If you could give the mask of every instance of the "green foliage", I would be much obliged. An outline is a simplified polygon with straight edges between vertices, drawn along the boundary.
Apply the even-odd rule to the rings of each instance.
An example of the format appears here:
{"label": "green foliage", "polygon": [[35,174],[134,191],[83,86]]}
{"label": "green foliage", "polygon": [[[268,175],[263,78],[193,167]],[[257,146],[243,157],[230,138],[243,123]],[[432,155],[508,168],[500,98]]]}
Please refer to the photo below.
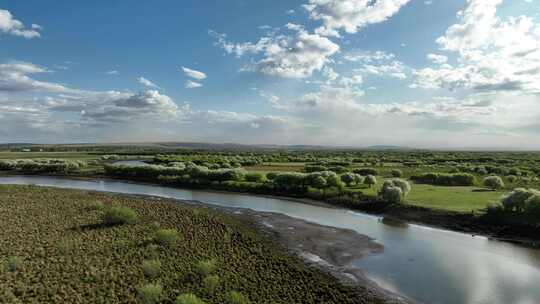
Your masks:
{"label": "green foliage", "polygon": [[246,304],[250,303],[247,297],[245,297],[242,293],[235,291],[230,291],[227,295],[227,303],[230,304]]}
{"label": "green foliage", "polygon": [[388,186],[384,188],[383,188],[381,192],[381,197],[386,203],[393,204],[397,204],[402,202],[403,200],[403,192],[401,188],[394,186]]}
{"label": "green foliage", "polygon": [[498,176],[489,176],[485,178],[484,178],[483,182],[484,186],[490,189],[495,190],[499,190],[504,188],[505,186],[503,180]]}
{"label": "green foliage", "polygon": [[471,186],[475,185],[476,181],[474,175],[467,173],[456,173],[452,174],[438,173],[424,173],[424,174],[412,176],[411,179],[417,182],[435,185],[450,186]]}
{"label": "green foliage", "polygon": [[160,229],[155,232],[154,239],[154,241],[158,244],[164,246],[171,246],[175,244],[179,239],[180,241],[180,234],[174,229]]}
{"label": "green foliage", "polygon": [[268,172],[266,175],[267,180],[274,180],[276,178],[278,174],[274,172]]}
{"label": "green foliage", "polygon": [[102,221],[106,225],[112,225],[131,224],[137,221],[138,217],[137,213],[129,207],[124,207],[120,206],[118,207],[113,207],[108,209],[103,215]]}
{"label": "green foliage", "polygon": [[205,304],[206,302],[202,300],[194,294],[188,293],[190,294],[183,294],[177,297],[175,303],[176,304]]}
{"label": "green foliage", "polygon": [[501,201],[503,208],[507,211],[512,212],[516,212],[520,213],[525,211],[527,207],[528,200],[534,196],[540,196],[540,191],[533,189],[517,188],[508,195],[504,197]]}
{"label": "green foliage", "polygon": [[[0,292],[0,303],[77,303],[82,301],[92,303],[137,303],[139,287],[149,283],[159,283],[163,288],[161,303],[173,303],[180,293],[195,293],[209,303],[226,303],[226,292],[238,288],[254,303],[303,303],[309,298],[318,303],[339,304],[356,304],[365,294],[342,284],[325,273],[305,265],[296,258],[291,256],[278,245],[258,233],[253,227],[225,214],[211,210],[196,212],[199,208],[164,199],[140,198],[104,193],[25,186],[0,186],[0,229],[3,233],[0,242]],[[139,219],[136,225],[123,225],[108,229],[94,225],[97,214],[93,212],[80,212],[96,201],[102,201],[107,205],[130,207],[138,213]],[[173,227],[181,232],[183,241],[172,249],[166,249],[149,241],[156,229],[156,221],[163,227]],[[209,276],[199,276],[196,272],[198,257],[219,257],[218,268]],[[144,275],[142,266],[144,260],[159,260],[162,265],[158,277],[151,278]],[[82,249],[67,257],[58,256],[56,246],[61,240],[68,240]],[[23,271],[15,273],[7,271],[7,259],[11,256],[21,256],[25,259]],[[206,278],[219,274],[220,282],[214,293],[209,292],[204,282]],[[23,291],[15,297],[8,297],[4,292],[15,291],[22,286]],[[72,230],[67,227],[88,227],[83,230]],[[62,294],[55,292],[60,290],[69,290]],[[307,285],[311,288],[297,288]],[[93,292],[87,292],[90,286]]]}
{"label": "green foliage", "polygon": [[144,260],[142,264],[142,268],[143,272],[146,277],[153,278],[157,277],[160,273],[161,269],[161,262],[158,260]]}
{"label": "green foliage", "polygon": [[367,186],[371,187],[377,183],[377,178],[373,175],[367,175],[364,179],[364,184],[369,185]]}
{"label": "green foliage", "polygon": [[23,266],[24,262],[23,258],[16,256],[11,256],[13,257],[9,257],[7,261],[7,269],[12,272],[19,271]]}
{"label": "green foliage", "polygon": [[215,260],[213,259],[208,259],[210,260],[205,260],[199,261],[196,265],[196,270],[199,275],[204,278],[214,273],[217,269],[217,264]]}
{"label": "green foliage", "polygon": [[0,160],[0,170],[7,170],[12,171],[14,170],[21,171],[24,173],[40,173],[63,174],[71,173],[79,171],[87,165],[85,161],[75,161],[60,159],[18,159],[14,160]]}
{"label": "green foliage", "polygon": [[141,304],[155,304],[160,302],[163,296],[163,289],[161,285],[157,284],[148,284],[143,286],[138,289],[138,298]]}
{"label": "green foliage", "polygon": [[362,168],[360,169],[356,169],[352,172],[359,174],[363,176],[367,176],[371,175],[375,176],[379,175],[379,171],[373,168]]}
{"label": "green foliage", "polygon": [[89,210],[96,211],[102,211],[106,209],[106,207],[103,202],[99,201],[95,201],[97,202],[92,202],[89,206]]}
{"label": "green foliage", "polygon": [[258,172],[250,172],[245,175],[245,180],[249,182],[253,182],[258,183],[264,182],[265,178],[263,174]]}
{"label": "green foliage", "polygon": [[526,200],[525,204],[525,208],[524,213],[533,218],[537,221],[540,221],[540,193],[537,193]]}
{"label": "green foliage", "polygon": [[220,283],[220,279],[219,276],[215,275],[211,275],[206,277],[203,279],[203,286],[208,293],[213,294],[216,290],[218,287]]}
{"label": "green foliage", "polygon": [[348,186],[355,182],[355,174],[349,173],[341,175],[341,181],[345,183]]}
{"label": "green foliage", "polygon": [[401,170],[397,169],[392,169],[390,173],[391,173],[392,177],[397,178],[403,177],[403,172]]}

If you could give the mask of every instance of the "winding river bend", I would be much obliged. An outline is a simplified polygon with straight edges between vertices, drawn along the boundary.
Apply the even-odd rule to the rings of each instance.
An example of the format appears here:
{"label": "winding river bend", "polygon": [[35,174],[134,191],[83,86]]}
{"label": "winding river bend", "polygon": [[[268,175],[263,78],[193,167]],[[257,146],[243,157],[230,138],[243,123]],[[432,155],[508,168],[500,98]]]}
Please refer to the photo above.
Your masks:
{"label": "winding river bend", "polygon": [[14,177],[0,177],[0,184],[30,184],[53,187],[148,195],[185,200],[193,200],[220,206],[251,209],[257,211],[278,213],[322,225],[353,230],[357,232],[371,237],[384,246],[384,252],[372,255],[353,262],[362,269],[368,277],[383,287],[423,303],[460,304],[529,304],[540,303],[540,250],[530,249],[507,243],[490,240],[486,238],[415,225],[405,225],[386,222],[377,217],[363,214],[344,209],[338,209],[309,205],[286,200],[246,195],[187,190],[106,180],[85,181],[62,178],[31,176],[16,176]]}

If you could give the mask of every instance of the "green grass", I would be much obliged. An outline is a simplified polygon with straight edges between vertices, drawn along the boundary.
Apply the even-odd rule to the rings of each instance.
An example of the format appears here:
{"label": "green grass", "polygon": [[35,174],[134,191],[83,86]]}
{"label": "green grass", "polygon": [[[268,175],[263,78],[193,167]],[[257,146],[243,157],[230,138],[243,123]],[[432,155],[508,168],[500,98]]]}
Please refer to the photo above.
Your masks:
{"label": "green grass", "polygon": [[[499,201],[502,196],[509,192],[509,190],[497,191],[489,191],[484,188],[476,187],[457,187],[439,186],[423,184],[416,184],[411,182],[412,190],[406,198],[406,203],[413,205],[427,208],[463,212],[469,212],[475,210],[485,209],[490,203]],[[370,189],[363,185],[357,187],[353,186],[350,190],[356,191],[360,191],[368,195],[377,195],[378,190],[381,188],[384,179],[377,176],[378,183]]]}
{"label": "green grass", "polygon": [[[231,290],[240,292],[253,303],[379,303],[362,291],[341,285],[329,275],[308,267],[298,258],[288,255],[281,247],[238,220],[205,208],[184,205],[164,200],[141,199],[110,194],[27,186],[0,186],[0,296],[0,303],[140,303],[141,296],[150,301],[158,294],[162,303],[173,303],[180,294],[193,293],[208,303],[227,303]],[[103,210],[92,208],[99,200],[107,207],[125,205],[138,213],[138,221],[129,225],[105,226],[100,223]],[[157,229],[174,229],[182,235],[182,240],[166,247],[154,245],[153,238]],[[212,292],[199,274],[199,261],[215,261],[215,275],[219,276],[211,286]],[[159,261],[159,269],[149,274],[145,261]],[[8,269],[13,260],[17,256],[23,263],[14,272]],[[161,286],[162,292],[155,291],[147,286]]]}
{"label": "green grass", "polygon": [[475,210],[485,209],[490,203],[499,201],[502,196],[508,192],[502,191],[490,191],[483,188],[473,187],[453,187],[437,186],[421,184],[412,184],[412,190],[406,199],[408,204],[435,209],[439,209],[463,212],[469,212]]}

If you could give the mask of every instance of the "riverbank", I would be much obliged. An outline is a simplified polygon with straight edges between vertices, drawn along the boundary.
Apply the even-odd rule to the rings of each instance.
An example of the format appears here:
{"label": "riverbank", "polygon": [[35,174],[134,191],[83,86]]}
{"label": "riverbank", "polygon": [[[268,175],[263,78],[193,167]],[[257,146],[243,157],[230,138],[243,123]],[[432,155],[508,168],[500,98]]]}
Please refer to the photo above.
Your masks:
{"label": "riverbank", "polygon": [[[347,208],[382,217],[387,217],[401,221],[475,235],[484,236],[492,239],[519,244],[524,246],[536,248],[540,247],[540,225],[527,225],[516,222],[510,224],[502,223],[481,216],[481,212],[462,212],[434,209],[405,204],[391,205],[389,206],[374,199],[353,202],[349,200],[331,199],[325,201],[295,196],[264,194],[246,191],[240,192],[220,190],[204,187],[195,188],[197,189],[217,193],[231,193],[248,194],[263,197],[281,199],[330,208]],[[144,179],[133,179],[118,178],[102,175],[59,175],[51,176],[71,178],[82,180],[109,180],[150,185],[156,185],[174,188],[178,188],[173,185],[158,183],[152,180]],[[0,176],[17,176],[22,174],[2,172]],[[43,177],[52,175],[39,175]]]}
{"label": "riverbank", "polygon": [[[350,231],[315,225],[281,215],[244,210],[181,204],[174,200],[151,197],[27,186],[0,186],[0,226],[5,243],[0,249],[0,254],[13,269],[2,268],[0,272],[0,302],[23,301],[84,303],[82,302],[136,303],[142,285],[156,283],[163,287],[163,303],[170,303],[179,293],[194,292],[209,303],[224,303],[226,293],[231,290],[239,291],[255,303],[404,303],[399,298],[382,290],[361,276],[361,272],[346,267],[350,260],[384,250],[369,238]],[[110,227],[100,225],[101,209],[111,206],[128,206],[139,215],[135,224]],[[219,286],[211,293],[202,285],[196,270],[198,261],[214,259],[218,268]],[[152,241],[155,231],[162,228],[176,229],[182,238],[171,247],[156,247]],[[149,259],[159,260],[161,267],[158,277],[152,278],[146,276],[140,264]],[[284,251],[284,246],[316,267],[307,267],[301,259]],[[342,284],[335,280],[330,274],[340,277]]]}

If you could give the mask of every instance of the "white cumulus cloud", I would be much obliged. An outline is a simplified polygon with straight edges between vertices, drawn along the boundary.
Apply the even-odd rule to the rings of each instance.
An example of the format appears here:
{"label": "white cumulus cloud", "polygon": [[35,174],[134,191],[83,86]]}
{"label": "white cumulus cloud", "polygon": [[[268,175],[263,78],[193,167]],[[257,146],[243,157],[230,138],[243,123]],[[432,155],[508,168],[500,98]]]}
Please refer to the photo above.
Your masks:
{"label": "white cumulus cloud", "polygon": [[41,37],[40,30],[42,30],[42,27],[36,24],[32,24],[30,28],[28,28],[20,21],[14,18],[12,14],[7,10],[0,9],[0,32],[17,36],[23,37],[27,39],[37,38]]}

